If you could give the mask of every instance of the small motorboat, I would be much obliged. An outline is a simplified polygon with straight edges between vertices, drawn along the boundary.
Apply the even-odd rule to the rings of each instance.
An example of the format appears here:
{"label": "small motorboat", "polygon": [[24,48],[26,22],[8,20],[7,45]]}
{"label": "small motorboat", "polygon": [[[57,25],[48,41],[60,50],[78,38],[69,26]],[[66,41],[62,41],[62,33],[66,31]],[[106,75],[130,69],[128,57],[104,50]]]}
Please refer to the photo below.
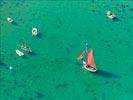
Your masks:
{"label": "small motorboat", "polygon": [[29,53],[33,52],[32,51],[29,46],[25,43],[24,42],[21,46],[21,49],[28,52]]}
{"label": "small motorboat", "polygon": [[108,10],[106,14],[109,19],[115,19],[116,17],[116,16],[113,12],[109,11]]}
{"label": "small motorboat", "polygon": [[10,17],[8,17],[7,20],[9,23],[13,23],[13,19]]}
{"label": "small motorboat", "polygon": [[[97,70],[96,65],[94,60],[93,51],[91,47],[90,51],[87,51],[87,50],[81,53],[79,57],[78,56],[78,60],[81,60],[83,63],[83,68],[91,72],[96,72]],[[85,56],[84,58],[85,53],[87,58],[86,61],[84,60]]]}
{"label": "small motorboat", "polygon": [[33,36],[37,36],[38,33],[37,28],[33,27],[35,28],[32,28],[32,34]]}
{"label": "small motorboat", "polygon": [[21,57],[24,56],[24,53],[17,49],[16,50],[16,54]]}

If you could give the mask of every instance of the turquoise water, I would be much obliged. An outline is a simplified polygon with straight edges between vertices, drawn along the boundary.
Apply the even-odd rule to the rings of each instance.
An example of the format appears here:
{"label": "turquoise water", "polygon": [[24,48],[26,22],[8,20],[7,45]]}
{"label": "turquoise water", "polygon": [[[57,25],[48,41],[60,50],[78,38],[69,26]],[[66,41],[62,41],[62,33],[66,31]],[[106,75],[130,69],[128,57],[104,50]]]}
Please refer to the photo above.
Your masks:
{"label": "turquoise water", "polygon": [[[1,30],[0,35],[0,39],[1,43],[0,48],[0,90],[0,96],[1,100],[74,100],[72,99],[79,100],[132,100],[133,98],[133,29],[133,1],[111,0],[105,1],[107,0],[99,1],[95,0],[83,1],[48,1],[42,0],[39,2],[35,0],[1,0],[0,9],[0,22],[0,26]],[[98,69],[97,73],[92,73],[88,72],[82,68],[82,63],[76,60],[80,53],[84,50],[86,41],[89,45],[88,46],[93,48],[96,62]],[[20,45],[24,42],[28,43],[34,53],[30,55],[25,52],[25,58],[21,58],[16,55],[15,50],[20,49]],[[110,20],[106,18],[106,11],[110,10],[116,13],[118,19],[114,21]],[[31,32],[32,27],[37,27],[39,32],[38,37],[32,37]],[[10,15],[14,20],[13,24],[8,23],[6,19]],[[13,66],[13,70],[9,70],[9,66]]]}

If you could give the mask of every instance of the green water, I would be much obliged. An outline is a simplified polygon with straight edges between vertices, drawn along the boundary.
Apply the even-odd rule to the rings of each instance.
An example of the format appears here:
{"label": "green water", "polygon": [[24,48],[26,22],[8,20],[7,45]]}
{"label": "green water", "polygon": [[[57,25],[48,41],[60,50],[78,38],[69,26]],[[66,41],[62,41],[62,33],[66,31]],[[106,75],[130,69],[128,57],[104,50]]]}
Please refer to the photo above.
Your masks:
{"label": "green water", "polygon": [[[82,1],[70,1],[65,0],[59,1],[50,1],[40,0],[40,2],[36,0],[0,0],[0,41],[0,86],[0,100],[75,100],[133,100],[133,31],[133,1],[115,0],[110,1],[105,0],[101,1],[94,0]],[[89,47],[92,47],[94,51],[95,59],[98,69],[97,73],[92,73],[88,72],[82,68],[82,63],[76,60],[79,55],[85,48],[85,43],[87,42]],[[30,55],[25,52],[25,58],[22,58],[16,55],[15,50],[17,49],[21,50],[20,46],[24,41],[28,43],[34,53]],[[117,20],[113,21],[106,18],[106,11],[110,10],[115,12],[118,18]],[[39,32],[38,37],[32,37],[31,32],[32,27],[37,27]],[[14,24],[8,23],[6,19],[10,15],[14,20]],[[13,70],[9,70],[9,66],[13,66]]]}

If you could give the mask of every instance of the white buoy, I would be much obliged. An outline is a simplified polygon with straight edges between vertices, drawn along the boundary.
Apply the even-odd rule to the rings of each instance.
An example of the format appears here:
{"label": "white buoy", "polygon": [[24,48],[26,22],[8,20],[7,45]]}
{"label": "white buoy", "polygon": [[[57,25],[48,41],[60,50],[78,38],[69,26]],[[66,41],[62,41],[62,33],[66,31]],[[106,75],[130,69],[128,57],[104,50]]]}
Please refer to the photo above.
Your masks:
{"label": "white buoy", "polygon": [[10,17],[7,17],[7,21],[10,23],[14,22],[12,21],[14,20]]}
{"label": "white buoy", "polygon": [[9,66],[9,70],[12,70],[14,68],[11,66]]}
{"label": "white buoy", "polygon": [[32,34],[33,36],[37,36],[38,33],[37,28],[33,27],[35,28],[32,28]]}

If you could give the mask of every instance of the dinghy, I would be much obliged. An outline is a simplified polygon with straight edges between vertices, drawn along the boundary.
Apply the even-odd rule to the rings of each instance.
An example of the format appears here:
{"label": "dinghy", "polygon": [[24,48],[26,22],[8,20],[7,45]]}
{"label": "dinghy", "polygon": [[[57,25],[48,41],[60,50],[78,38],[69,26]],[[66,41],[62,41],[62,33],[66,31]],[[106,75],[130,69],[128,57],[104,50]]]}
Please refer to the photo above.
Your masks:
{"label": "dinghy", "polygon": [[32,34],[33,36],[37,36],[38,33],[37,28],[33,27],[35,28],[32,28]]}
{"label": "dinghy", "polygon": [[[91,47],[90,51],[87,51],[87,50],[81,53],[79,57],[77,58],[83,62],[83,68],[91,72],[96,72],[97,70],[96,65],[94,59],[93,50]],[[87,59],[85,61],[84,58],[86,57],[84,57],[86,54]]]}
{"label": "dinghy", "polygon": [[17,55],[21,57],[24,56],[24,53],[17,49],[16,52]]}
{"label": "dinghy", "polygon": [[108,10],[106,14],[109,19],[113,19],[117,17],[116,16],[113,12],[109,11]]}
{"label": "dinghy", "polygon": [[13,19],[10,17],[8,17],[7,20],[9,23],[13,23]]}

